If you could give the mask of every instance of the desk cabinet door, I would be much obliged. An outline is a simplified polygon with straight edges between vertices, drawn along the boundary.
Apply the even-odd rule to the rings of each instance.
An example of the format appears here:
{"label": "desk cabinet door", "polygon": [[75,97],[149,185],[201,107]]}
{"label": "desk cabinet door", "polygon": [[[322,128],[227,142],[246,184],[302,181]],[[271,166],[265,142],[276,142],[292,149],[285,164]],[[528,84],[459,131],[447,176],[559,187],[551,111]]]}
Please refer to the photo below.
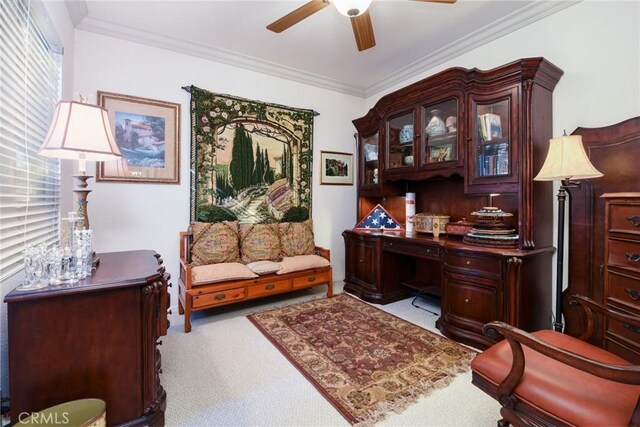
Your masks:
{"label": "desk cabinet door", "polygon": [[350,240],[348,245],[347,264],[347,275],[350,280],[356,282],[365,287],[375,290],[378,282],[378,269],[375,265],[376,253],[376,246],[374,242],[361,241],[357,240]]}

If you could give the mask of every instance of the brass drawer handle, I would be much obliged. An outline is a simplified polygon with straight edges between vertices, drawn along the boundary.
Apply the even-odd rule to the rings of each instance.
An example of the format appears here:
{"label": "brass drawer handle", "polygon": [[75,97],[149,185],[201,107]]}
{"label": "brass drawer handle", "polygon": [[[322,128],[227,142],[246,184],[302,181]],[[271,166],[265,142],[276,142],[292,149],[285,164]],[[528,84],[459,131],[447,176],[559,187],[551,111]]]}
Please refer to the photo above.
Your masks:
{"label": "brass drawer handle", "polygon": [[635,334],[640,334],[640,328],[636,327],[633,326],[626,323],[623,324],[624,327],[632,332],[637,333]]}
{"label": "brass drawer handle", "polygon": [[314,282],[316,280],[316,276],[309,276],[307,280],[309,281],[307,282]]}
{"label": "brass drawer handle", "polygon": [[359,262],[362,263],[365,261],[362,259],[360,259]]}
{"label": "brass drawer handle", "polygon": [[214,298],[217,300],[221,300],[225,299],[226,295],[224,294],[217,294]]}
{"label": "brass drawer handle", "polygon": [[626,218],[626,220],[631,222],[632,225],[636,227],[640,227],[640,216],[634,215],[635,216],[630,216]]}
{"label": "brass drawer handle", "polygon": [[470,303],[470,299],[469,298],[465,298],[464,300],[465,304],[469,304]]}
{"label": "brass drawer handle", "polygon": [[267,290],[271,290],[275,288],[275,285],[273,284],[269,284],[265,286],[266,291]]}
{"label": "brass drawer handle", "polygon": [[636,262],[640,261],[640,253],[633,253],[629,252],[625,254],[625,255],[630,262]]}
{"label": "brass drawer handle", "polygon": [[636,289],[629,288],[625,288],[624,291],[629,294],[630,298],[635,301],[639,300],[640,298],[640,291]]}
{"label": "brass drawer handle", "polygon": [[466,261],[466,265],[471,265],[471,261]]}

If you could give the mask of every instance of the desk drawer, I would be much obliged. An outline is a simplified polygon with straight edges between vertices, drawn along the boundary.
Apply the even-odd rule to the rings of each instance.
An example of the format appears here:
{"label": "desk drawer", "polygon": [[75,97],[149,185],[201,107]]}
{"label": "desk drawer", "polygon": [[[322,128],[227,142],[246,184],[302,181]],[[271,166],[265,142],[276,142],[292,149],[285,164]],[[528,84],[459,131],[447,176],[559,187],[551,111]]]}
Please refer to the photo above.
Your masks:
{"label": "desk drawer", "polygon": [[288,280],[276,280],[253,285],[248,287],[248,297],[250,298],[272,294],[274,294],[292,289],[291,280],[287,279]]}
{"label": "desk drawer", "polygon": [[501,276],[501,260],[493,257],[481,257],[464,253],[455,253],[447,252],[445,259],[445,263],[451,267],[462,268],[470,270],[474,270],[496,276]]}
{"label": "desk drawer", "polygon": [[440,257],[440,250],[439,246],[428,246],[408,243],[401,241],[384,241],[384,251],[398,253],[420,258],[439,259]]}
{"label": "desk drawer", "polygon": [[230,302],[243,299],[245,298],[245,287],[228,290],[193,296],[193,308],[205,307],[209,307]]}
{"label": "desk drawer", "polygon": [[621,205],[613,204],[610,205],[609,218],[609,231],[620,232],[628,232],[634,234],[640,234],[640,204],[630,205]]}
{"label": "desk drawer", "polygon": [[477,333],[481,333],[484,324],[499,319],[497,310],[498,296],[495,289],[454,281],[447,281],[445,290],[446,296],[446,311],[447,321],[465,329],[472,330]]}
{"label": "desk drawer", "polygon": [[609,241],[609,251],[608,264],[611,266],[621,267],[632,271],[640,273],[640,242],[624,240],[612,240]]}
{"label": "desk drawer", "polygon": [[308,274],[304,276],[293,278],[293,288],[302,288],[314,286],[320,284],[324,284],[328,283],[329,279],[329,271],[322,271],[324,272],[312,273]]}

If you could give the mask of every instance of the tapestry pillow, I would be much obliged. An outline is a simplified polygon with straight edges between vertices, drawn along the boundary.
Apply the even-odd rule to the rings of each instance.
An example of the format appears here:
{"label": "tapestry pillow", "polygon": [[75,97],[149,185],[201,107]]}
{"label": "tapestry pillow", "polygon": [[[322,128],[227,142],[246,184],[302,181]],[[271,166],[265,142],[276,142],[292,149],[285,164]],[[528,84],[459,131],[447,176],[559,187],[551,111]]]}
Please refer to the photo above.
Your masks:
{"label": "tapestry pillow", "polygon": [[238,225],[236,221],[224,221],[216,223],[208,223],[196,222],[192,224],[193,235],[193,239],[191,247],[191,258],[193,266],[240,261],[239,244]]}
{"label": "tapestry pillow", "polygon": [[206,284],[230,280],[252,279],[258,277],[258,275],[252,272],[246,265],[236,262],[228,262],[230,263],[215,264],[198,266],[191,269],[192,277],[192,285]]}
{"label": "tapestry pillow", "polygon": [[331,265],[327,259],[317,255],[298,255],[300,256],[286,257],[279,262],[282,268],[276,272],[278,275],[309,269],[324,267]]}
{"label": "tapestry pillow", "polygon": [[247,264],[256,261],[265,260],[278,261],[281,257],[281,249],[277,223],[271,223],[267,224],[240,224],[240,235],[241,257],[243,263]]}
{"label": "tapestry pillow", "polygon": [[287,257],[291,257],[299,255],[309,255],[314,253],[315,246],[312,220],[310,219],[303,222],[285,222],[279,224],[279,233],[283,256]]}
{"label": "tapestry pillow", "polygon": [[271,274],[281,269],[282,268],[280,264],[272,261],[266,260],[257,261],[247,264],[247,267],[254,273],[261,275]]}

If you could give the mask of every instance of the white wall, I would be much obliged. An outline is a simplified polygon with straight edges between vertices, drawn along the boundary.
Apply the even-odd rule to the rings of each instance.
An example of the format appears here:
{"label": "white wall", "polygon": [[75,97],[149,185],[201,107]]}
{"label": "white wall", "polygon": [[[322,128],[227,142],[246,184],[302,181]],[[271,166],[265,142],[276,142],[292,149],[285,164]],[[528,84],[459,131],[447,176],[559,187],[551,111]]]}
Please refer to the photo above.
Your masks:
{"label": "white wall", "polygon": [[175,285],[171,291],[173,305],[177,305],[178,259],[178,233],[189,225],[190,94],[180,88],[192,84],[201,88],[251,99],[316,110],[321,115],[315,118],[314,135],[313,215],[316,244],[331,249],[335,280],[344,279],[344,246],[341,234],[344,229],[353,227],[356,221],[356,186],[319,186],[319,164],[320,150],[355,152],[354,128],[350,121],[363,111],[362,99],[237,68],[169,51],[82,31],[75,31],[75,70],[74,91],[93,96],[93,103],[98,90],[175,102],[181,104],[180,137],[181,172],[179,185],[144,184],[91,182],[90,187],[93,191],[89,196],[89,217],[94,233],[95,249],[99,252],[121,251],[135,249],[152,249],[160,253]]}
{"label": "white wall", "polygon": [[[388,90],[370,97],[365,101],[369,109],[382,95],[451,67],[490,69],[520,58],[543,56],[565,72],[553,93],[553,136],[560,136],[565,128],[568,134],[578,127],[598,127],[610,125],[640,115],[640,1],[600,1],[586,0],[539,21],[429,70]],[[565,286],[567,282],[568,237],[565,237]],[[557,187],[557,182],[554,192],[555,210]],[[554,257],[553,283],[555,283],[555,261]],[[557,212],[553,221],[557,225]]]}
{"label": "white wall", "polygon": [[[38,24],[45,34],[47,39],[63,47],[64,51],[62,67],[62,97],[71,97],[73,88],[73,73],[74,45],[73,41],[74,31],[73,25],[68,15],[64,2],[45,2],[31,4],[38,17]],[[5,397],[9,395],[8,372],[8,339],[7,304],[2,302],[0,306],[0,396]],[[23,273],[18,273],[0,284],[0,297],[3,301],[6,294],[15,288],[23,279]],[[64,178],[61,187],[61,193],[70,192],[72,187],[70,181],[65,183]],[[71,172],[69,165],[65,161],[62,165],[63,177]],[[62,213],[69,209],[63,200]]]}

